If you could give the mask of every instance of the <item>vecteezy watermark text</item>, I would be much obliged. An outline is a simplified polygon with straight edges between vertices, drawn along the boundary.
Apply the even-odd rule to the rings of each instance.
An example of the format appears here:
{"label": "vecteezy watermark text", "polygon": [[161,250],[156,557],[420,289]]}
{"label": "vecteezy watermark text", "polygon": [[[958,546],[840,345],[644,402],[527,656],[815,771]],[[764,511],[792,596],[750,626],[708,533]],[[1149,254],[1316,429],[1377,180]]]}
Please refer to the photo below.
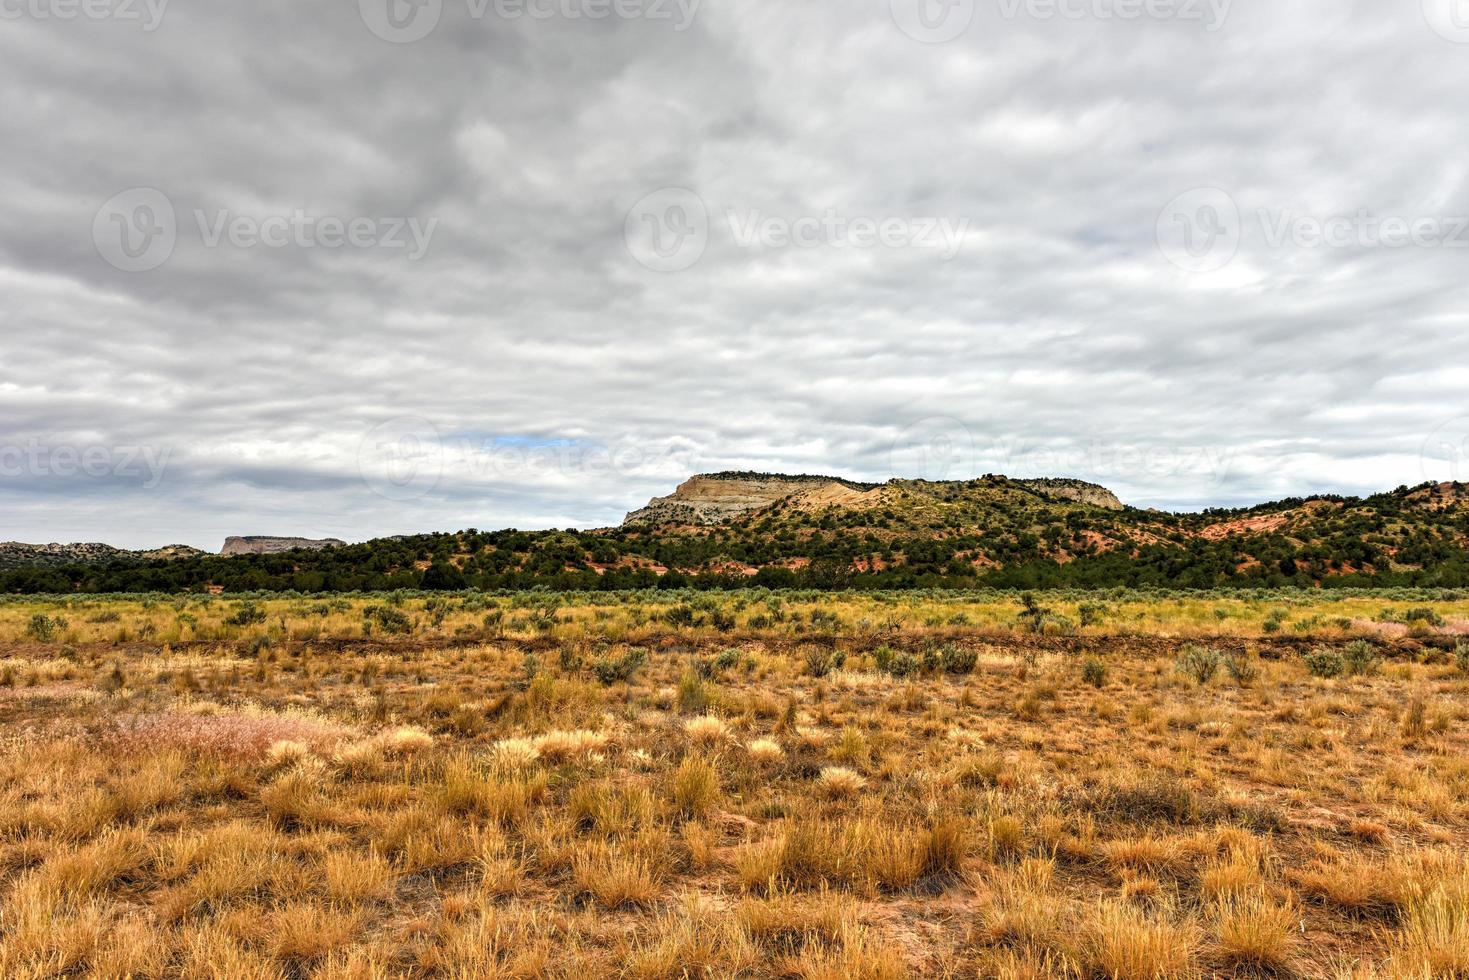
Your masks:
{"label": "vecteezy watermark text", "polygon": [[47,445],[36,439],[29,439],[22,445],[0,443],[0,477],[73,477],[142,479],[143,489],[155,489],[162,480],[171,453],[169,449],[149,446]]}
{"label": "vecteezy watermark text", "polygon": [[1001,16],[1008,20],[1024,18],[1044,21],[1055,20],[1115,20],[1126,21],[1149,20],[1199,23],[1206,32],[1214,32],[1223,27],[1234,0],[997,0]]}
{"label": "vecteezy watermark text", "polygon": [[[1207,32],[1216,32],[1224,26],[1234,0],[984,0],[996,4],[1001,18],[1008,21],[1029,20],[1040,22],[1067,21],[1168,21],[1199,24]],[[952,41],[968,32],[974,19],[978,0],[889,0],[892,19],[902,32],[915,40],[932,44]]]}
{"label": "vecteezy watermark text", "polygon": [[1292,246],[1306,248],[1469,248],[1469,216],[1426,216],[1378,215],[1363,207],[1352,214],[1321,216],[1302,213],[1293,209],[1274,211],[1260,208],[1258,215],[1266,243],[1273,248]]}
{"label": "vecteezy watermark text", "polygon": [[1220,487],[1226,480],[1236,455],[1233,447],[1208,445],[1138,445],[1118,444],[1095,440],[1060,448],[1021,440],[997,440],[988,446],[987,457],[998,461],[1004,472],[1051,474],[1082,474],[1093,479],[1177,478],[1186,477],[1203,478],[1209,486]]}
{"label": "vecteezy watermark text", "polygon": [[821,247],[869,249],[880,246],[888,248],[920,248],[937,250],[944,261],[950,260],[959,253],[969,224],[969,218],[925,217],[888,217],[850,216],[831,208],[819,215],[798,216],[768,215],[758,209],[743,211],[728,208],[725,216],[735,244],[742,248],[816,248]]}
{"label": "vecteezy watermark text", "polygon": [[[462,0],[467,17],[476,21],[491,18],[508,21],[587,20],[598,21],[610,19],[670,22],[674,31],[685,32],[692,26],[702,0]],[[445,0],[359,0],[359,13],[369,31],[380,39],[393,43],[411,43],[424,39],[436,29],[444,13]]]}
{"label": "vecteezy watermark text", "polygon": [[962,249],[970,222],[967,217],[854,214],[830,207],[815,215],[770,214],[761,209],[726,208],[719,220],[713,220],[702,197],[687,188],[669,187],[648,194],[631,207],[624,222],[625,242],[630,253],[640,264],[659,272],[685,271],[699,261],[716,231],[738,248],[776,250],[790,248],[917,249],[935,252],[942,261],[952,260]]}
{"label": "vecteezy watermark text", "polygon": [[0,20],[72,21],[79,20],[102,21],[106,20],[139,24],[143,31],[149,33],[156,31],[162,22],[170,0],[0,0]]}
{"label": "vecteezy watermark text", "polygon": [[1232,195],[1218,187],[1191,189],[1175,197],[1160,211],[1155,230],[1159,249],[1171,263],[1192,272],[1212,272],[1229,265],[1248,236],[1256,236],[1266,248],[1387,250],[1406,249],[1469,249],[1469,215],[1383,213],[1366,207],[1347,212],[1317,214],[1293,207],[1262,207],[1250,212],[1242,210]]}
{"label": "vecteezy watermark text", "polygon": [[944,481],[973,479],[983,473],[1005,474],[1013,477],[1032,476],[1070,477],[1089,480],[1186,479],[1218,488],[1226,482],[1237,454],[1233,447],[1201,444],[1135,445],[1093,440],[1060,444],[1020,438],[993,438],[977,432],[967,424],[950,416],[929,416],[906,426],[889,447],[889,471],[896,478]]}
{"label": "vecteezy watermark text", "polygon": [[[195,209],[190,213],[201,244],[206,248],[269,249],[374,249],[400,252],[411,262],[422,258],[428,251],[440,219],[411,216],[324,215],[297,208],[288,213],[266,214],[243,213],[225,209]],[[108,263],[125,272],[142,272],[158,268],[171,258],[181,233],[179,218],[171,198],[154,188],[133,188],[111,197],[96,213],[93,223],[93,240],[99,254]]]}
{"label": "vecteezy watermark text", "polygon": [[389,500],[404,501],[420,498],[432,492],[446,476],[456,482],[483,485],[553,482],[568,477],[579,483],[608,476],[681,476],[697,471],[700,453],[692,443],[684,439],[650,440],[621,435],[606,442],[498,436],[443,435],[433,423],[420,417],[401,417],[377,425],[365,435],[358,449],[358,471],[371,490]]}
{"label": "vecteezy watermark text", "polygon": [[424,220],[410,216],[376,217],[359,216],[347,218],[330,215],[313,215],[299,208],[290,214],[261,216],[235,213],[222,209],[209,214],[201,210],[194,210],[194,218],[205,247],[215,248],[224,243],[237,248],[268,247],[390,249],[405,249],[408,260],[416,260],[426,254],[439,221],[437,217]]}

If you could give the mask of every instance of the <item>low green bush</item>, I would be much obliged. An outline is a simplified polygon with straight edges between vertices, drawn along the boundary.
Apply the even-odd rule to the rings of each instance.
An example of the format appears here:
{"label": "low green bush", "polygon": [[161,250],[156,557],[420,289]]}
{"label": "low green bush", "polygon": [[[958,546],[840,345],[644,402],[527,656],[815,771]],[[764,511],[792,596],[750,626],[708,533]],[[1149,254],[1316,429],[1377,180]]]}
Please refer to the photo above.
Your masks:
{"label": "low green bush", "polygon": [[1101,688],[1106,683],[1107,671],[1105,665],[1095,657],[1090,657],[1082,664],[1082,678],[1084,682],[1096,688]]}
{"label": "low green bush", "polygon": [[1223,661],[1223,655],[1216,649],[1193,644],[1189,644],[1182,649],[1176,661],[1176,670],[1192,678],[1200,685],[1207,684],[1217,673]]}
{"label": "low green bush", "polygon": [[591,666],[593,673],[604,686],[609,686],[620,681],[624,682],[630,679],[647,661],[648,657],[646,649],[632,648],[619,656],[604,654],[592,659]]}
{"label": "low green bush", "polygon": [[1304,659],[1308,670],[1314,676],[1326,679],[1335,678],[1343,675],[1346,671],[1346,661],[1340,652],[1326,648],[1318,648],[1305,655]]}

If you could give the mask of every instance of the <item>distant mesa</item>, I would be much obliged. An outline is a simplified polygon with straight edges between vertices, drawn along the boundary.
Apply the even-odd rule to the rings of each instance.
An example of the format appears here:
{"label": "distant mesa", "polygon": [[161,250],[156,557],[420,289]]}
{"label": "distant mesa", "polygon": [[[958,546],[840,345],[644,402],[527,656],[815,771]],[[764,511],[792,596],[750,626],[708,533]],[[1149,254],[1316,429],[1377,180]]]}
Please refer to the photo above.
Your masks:
{"label": "distant mesa", "polygon": [[827,477],[744,473],[718,473],[692,476],[668,496],[654,498],[645,506],[626,515],[623,525],[714,524],[814,490],[859,496],[875,487]]}
{"label": "distant mesa", "polygon": [[1119,499],[1106,488],[1080,480],[1066,479],[1009,480],[1001,476],[988,476],[978,480],[940,482],[892,480],[882,484],[856,482],[837,477],[736,472],[694,475],[668,496],[655,498],[643,507],[627,514],[622,526],[701,525],[718,524],[777,504],[799,511],[816,511],[831,507],[861,509],[885,505],[906,488],[921,487],[931,490],[952,490],[955,494],[977,492],[1002,485],[1020,488],[1040,496],[1119,511],[1125,508]]}
{"label": "distant mesa", "polygon": [[298,549],[311,550],[320,550],[330,547],[346,547],[346,542],[335,538],[313,539],[293,537],[259,536],[231,536],[226,539],[220,554],[224,556],[255,554],[276,554]]}

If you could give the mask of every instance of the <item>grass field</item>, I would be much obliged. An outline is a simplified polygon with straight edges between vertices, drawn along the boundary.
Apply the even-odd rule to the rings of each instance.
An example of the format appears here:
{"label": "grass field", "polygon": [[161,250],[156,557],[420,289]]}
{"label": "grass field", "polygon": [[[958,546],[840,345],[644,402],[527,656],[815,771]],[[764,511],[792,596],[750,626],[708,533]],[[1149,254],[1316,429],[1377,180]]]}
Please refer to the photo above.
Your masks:
{"label": "grass field", "polygon": [[687,593],[13,600],[0,602],[0,976],[209,977],[1113,977],[1269,976],[1469,978],[1469,594],[1000,594],[819,594]]}

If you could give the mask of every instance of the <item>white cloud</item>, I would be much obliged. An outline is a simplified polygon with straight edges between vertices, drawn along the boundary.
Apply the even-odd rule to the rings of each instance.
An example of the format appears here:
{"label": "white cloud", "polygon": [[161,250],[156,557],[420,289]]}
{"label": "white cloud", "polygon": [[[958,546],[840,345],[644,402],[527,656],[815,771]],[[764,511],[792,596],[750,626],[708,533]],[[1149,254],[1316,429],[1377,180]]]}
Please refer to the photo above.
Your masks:
{"label": "white cloud", "polygon": [[[161,483],[29,473],[0,476],[0,538],[218,545],[227,533],[329,534],[350,539],[420,529],[610,523],[690,470],[751,467],[890,477],[895,442],[933,418],[955,419],[974,435],[976,471],[1000,462],[1071,467],[1142,505],[1204,506],[1316,491],[1366,492],[1420,479],[1423,442],[1462,413],[1466,249],[1318,248],[1268,242],[1257,213],[1469,216],[1462,147],[1469,48],[1440,38],[1411,3],[1235,4],[1218,32],[1183,22],[1005,19],[983,4],[968,32],[948,44],[922,45],[896,29],[886,5],[703,4],[688,32],[654,21],[473,20],[454,2],[424,41],[391,45],[367,32],[353,4],[266,3],[171,6],[156,32],[110,23],[9,20],[0,36],[5,171],[0,182],[0,446],[157,447],[171,454]],[[439,218],[430,252],[416,263],[383,249],[209,248],[191,228],[193,210]],[[724,217],[731,210],[778,216],[965,220],[961,249],[949,262],[927,248],[742,247]],[[138,185],[164,191],[183,219],[173,255],[153,272],[126,274],[105,264],[90,236],[99,205]],[[664,186],[693,189],[711,216],[706,250],[686,272],[656,273],[635,262],[623,238],[628,208]],[[1226,190],[1241,212],[1239,254],[1213,273],[1185,272],[1154,241],[1161,209],[1179,194],[1200,186]],[[375,493],[358,470],[362,437],[399,417],[424,418],[450,445],[441,480],[422,496],[393,500]]]}

